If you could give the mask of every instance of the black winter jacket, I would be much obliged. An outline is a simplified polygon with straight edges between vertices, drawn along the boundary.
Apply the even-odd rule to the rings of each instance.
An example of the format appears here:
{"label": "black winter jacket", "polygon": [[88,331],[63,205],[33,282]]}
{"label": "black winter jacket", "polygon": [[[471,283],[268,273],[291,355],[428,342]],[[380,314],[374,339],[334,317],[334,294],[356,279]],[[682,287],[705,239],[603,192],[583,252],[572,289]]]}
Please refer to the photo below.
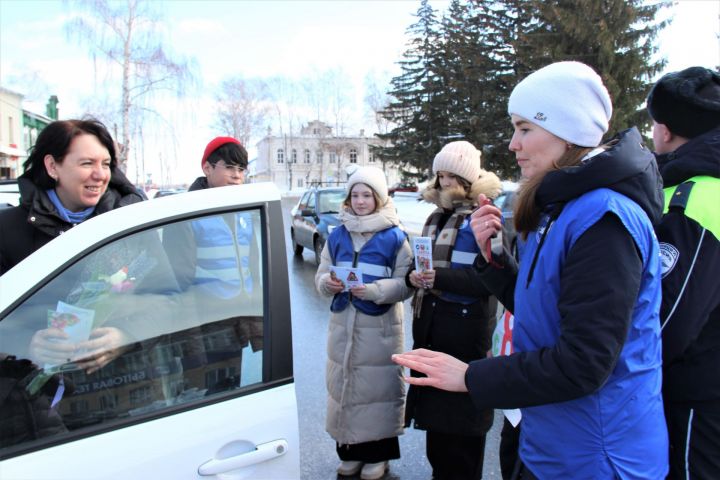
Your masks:
{"label": "black winter jacket", "polygon": [[[413,349],[425,348],[447,353],[466,362],[484,358],[490,349],[495,317],[489,314],[488,301],[489,292],[482,282],[478,271],[473,268],[463,269],[437,268],[434,289],[477,298],[476,302],[468,305],[446,301],[428,292],[424,295],[419,318],[413,320]],[[468,393],[449,392],[430,387],[420,387],[410,386],[407,398],[405,417],[406,427],[414,420],[416,428],[441,433],[468,436],[484,436],[492,425],[493,413],[492,409],[476,410]],[[420,375],[414,371],[410,371],[413,376]]]}
{"label": "black winter jacket", "polygon": [[[663,392],[666,400],[693,403],[713,401],[717,404],[720,400],[720,376],[717,370],[720,363],[720,282],[717,275],[720,270],[720,240],[717,235],[684,214],[684,210],[672,208],[664,216],[656,230],[660,243],[671,245],[678,252],[676,264],[663,277],[663,293],[660,316],[662,325],[664,381]],[[697,137],[670,153],[658,156],[657,160],[666,187],[673,187],[697,176],[707,176],[720,178],[720,128]],[[720,208],[719,204],[711,208]]]}
{"label": "black winter jacket", "polygon": [[[44,191],[37,189],[30,179],[23,175],[18,180],[21,198],[21,202],[19,206],[0,211],[0,276],[38,249],[73,226],[60,217],[54,205]],[[120,207],[144,200],[142,196],[123,174],[120,170],[114,169],[107,190],[100,199],[92,215],[95,216]]]}

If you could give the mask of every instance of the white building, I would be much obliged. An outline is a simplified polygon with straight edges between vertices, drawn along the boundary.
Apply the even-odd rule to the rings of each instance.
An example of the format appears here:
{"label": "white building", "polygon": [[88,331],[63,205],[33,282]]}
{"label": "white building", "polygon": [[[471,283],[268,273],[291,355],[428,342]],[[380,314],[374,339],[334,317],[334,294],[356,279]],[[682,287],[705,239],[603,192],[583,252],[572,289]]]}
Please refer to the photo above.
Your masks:
{"label": "white building", "polygon": [[385,165],[374,157],[369,149],[369,145],[381,145],[382,141],[378,138],[365,136],[363,129],[357,137],[343,136],[334,136],[331,127],[317,120],[309,123],[297,134],[273,136],[269,128],[267,135],[257,143],[257,157],[252,163],[251,174],[255,181],[273,181],[281,191],[306,188],[311,185],[342,185],[347,181],[349,168],[351,172],[353,165],[362,166],[369,165],[384,169],[389,187],[400,180],[400,174],[397,166],[389,164]]}

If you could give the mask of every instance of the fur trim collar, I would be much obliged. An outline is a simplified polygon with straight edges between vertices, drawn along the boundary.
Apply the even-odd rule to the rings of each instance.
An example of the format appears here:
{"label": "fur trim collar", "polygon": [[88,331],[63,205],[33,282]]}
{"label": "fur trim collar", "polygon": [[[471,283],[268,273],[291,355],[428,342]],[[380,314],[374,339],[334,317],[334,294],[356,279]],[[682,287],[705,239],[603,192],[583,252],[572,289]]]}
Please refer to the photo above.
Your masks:
{"label": "fur trim collar", "polygon": [[502,190],[502,185],[500,180],[495,173],[482,170],[479,178],[473,182],[467,195],[461,186],[451,189],[443,191],[434,187],[436,181],[436,177],[430,182],[428,187],[421,194],[422,199],[429,203],[433,203],[439,207],[450,210],[454,209],[461,205],[470,206],[477,206],[477,196],[481,193],[492,199],[496,198]]}

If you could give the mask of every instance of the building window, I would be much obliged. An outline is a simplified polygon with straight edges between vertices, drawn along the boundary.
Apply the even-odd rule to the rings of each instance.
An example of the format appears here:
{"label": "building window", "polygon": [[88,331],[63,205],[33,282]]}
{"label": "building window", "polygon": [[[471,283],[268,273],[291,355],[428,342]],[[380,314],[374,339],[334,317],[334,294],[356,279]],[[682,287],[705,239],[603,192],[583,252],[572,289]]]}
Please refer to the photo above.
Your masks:
{"label": "building window", "polygon": [[350,163],[357,163],[357,150],[353,148],[349,152]]}
{"label": "building window", "polygon": [[334,152],[330,152],[329,155],[329,163],[336,163],[337,159],[337,154]]}
{"label": "building window", "polygon": [[303,186],[303,179],[301,178],[297,180],[297,186],[298,188],[302,188]]}
{"label": "building window", "polygon": [[371,152],[369,152],[368,156],[368,160],[370,163],[374,163],[375,162],[375,158],[373,153]]}
{"label": "building window", "polygon": [[14,144],[14,136],[13,121],[13,117],[9,115],[8,120],[8,132],[9,136],[8,137],[9,141],[8,143],[10,144]]}
{"label": "building window", "polygon": [[291,163],[297,163],[297,151],[296,149],[292,149],[291,156]]}
{"label": "building window", "polygon": [[319,150],[317,150],[316,153],[316,161],[318,164],[322,164],[323,160],[323,152]]}
{"label": "building window", "polygon": [[309,149],[305,149],[304,152],[304,163],[309,164],[311,161],[311,154]]}
{"label": "building window", "polygon": [[284,163],[284,150],[281,148],[277,150],[277,163],[280,164]]}
{"label": "building window", "polygon": [[313,134],[315,135],[319,135],[320,132],[318,128],[313,128]]}

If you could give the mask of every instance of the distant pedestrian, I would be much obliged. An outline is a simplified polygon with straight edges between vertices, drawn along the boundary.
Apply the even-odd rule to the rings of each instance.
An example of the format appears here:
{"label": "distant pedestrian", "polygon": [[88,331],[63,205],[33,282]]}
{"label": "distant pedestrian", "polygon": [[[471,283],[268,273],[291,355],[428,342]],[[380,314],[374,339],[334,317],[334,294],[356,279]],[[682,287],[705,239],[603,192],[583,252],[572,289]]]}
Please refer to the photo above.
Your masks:
{"label": "distant pedestrian", "polygon": [[[488,301],[491,293],[481,281],[479,272],[473,268],[479,249],[470,226],[470,215],[477,206],[477,195],[482,194],[494,199],[501,191],[501,183],[496,175],[481,169],[481,153],[468,141],[457,141],[446,144],[434,158],[432,169],[436,177],[422,194],[423,199],[438,206],[427,219],[422,231],[422,236],[431,238],[433,269],[421,271],[413,270],[408,274],[408,283],[417,289],[413,305],[413,348],[429,348],[452,355],[466,362],[484,358],[490,349],[495,313],[490,311]],[[436,480],[470,480],[482,478],[486,432],[492,427],[493,409],[476,410],[469,394],[411,385],[408,393],[406,411],[406,427],[414,421],[415,427],[426,431],[426,454]]]}
{"label": "distant pedestrian", "polygon": [[704,67],[692,67],[662,76],[653,88],[647,100],[648,111],[653,119],[653,136],[657,158],[665,188],[665,209],[662,221],[656,229],[663,263],[663,293],[660,315],[663,343],[663,393],[670,440],[670,479],[720,479],[720,357],[720,259],[720,75]]}
{"label": "distant pedestrian", "polygon": [[[341,462],[337,470],[340,475],[359,475],[364,480],[380,479],[388,469],[388,461],[401,457],[398,436],[403,433],[403,411],[405,392],[401,369],[391,361],[391,356],[403,350],[403,302],[411,293],[404,280],[412,261],[411,252],[405,233],[399,228],[399,222],[393,202],[389,197],[384,173],[376,167],[360,167],[349,178],[347,186],[348,193],[340,213],[341,225],[332,231],[322,252],[321,261],[315,278],[316,288],[322,295],[333,296],[328,336],[328,359],[326,372],[328,393],[326,429],[336,443],[336,450]],[[331,272],[334,267],[359,269],[363,284],[346,291],[340,279],[332,277]]]}
{"label": "distant pedestrian", "polygon": [[[659,315],[661,287],[659,249],[652,225],[662,217],[662,193],[656,163],[636,128],[624,131],[609,143],[599,146],[612,114],[611,99],[601,79],[589,66],[576,62],[558,62],[542,68],[522,80],[511,93],[508,109],[515,132],[510,143],[524,178],[514,209],[515,229],[526,241],[518,268],[509,252],[490,255],[483,247],[476,263],[487,286],[515,316],[512,341],[515,353],[466,363],[446,354],[423,349],[395,356],[397,363],[426,374],[427,378],[407,377],[408,383],[462,392],[469,391],[477,408],[521,408],[520,456],[523,463],[522,479],[639,479],[661,479],[668,473],[667,440],[661,393],[661,352]],[[472,214],[471,225],[478,245],[483,246],[502,229],[501,211],[493,205],[484,205]]]}

